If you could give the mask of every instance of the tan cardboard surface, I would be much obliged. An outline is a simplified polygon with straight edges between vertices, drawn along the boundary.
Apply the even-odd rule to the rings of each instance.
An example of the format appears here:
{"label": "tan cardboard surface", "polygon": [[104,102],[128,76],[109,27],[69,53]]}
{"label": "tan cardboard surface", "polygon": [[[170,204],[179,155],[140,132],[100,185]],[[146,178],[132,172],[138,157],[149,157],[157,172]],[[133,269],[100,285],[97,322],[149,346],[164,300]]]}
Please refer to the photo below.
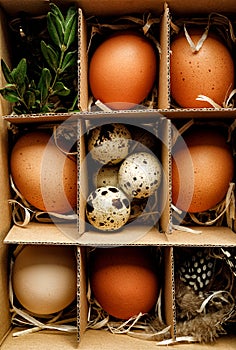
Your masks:
{"label": "tan cardboard surface", "polygon": [[[9,314],[8,291],[8,248],[3,244],[3,240],[10,227],[11,221],[11,216],[8,201],[10,195],[8,169],[8,145],[7,124],[1,117],[0,122],[0,277],[0,326],[0,344],[10,325]],[[9,60],[9,56],[6,50],[6,41],[5,20],[2,12],[0,9],[0,57],[4,57],[7,62]],[[4,102],[1,97],[0,104],[0,116],[8,112],[8,104]],[[0,74],[0,84],[3,85],[3,78]]]}
{"label": "tan cardboard surface", "polygon": [[81,8],[85,11],[87,17],[95,14],[101,16],[109,16],[118,13],[121,15],[125,14],[136,13],[143,13],[151,10],[160,15],[162,13],[164,1],[147,0],[145,1],[126,1],[124,7],[119,0],[115,0],[111,1],[107,0],[101,2],[97,1],[93,1],[79,0],[79,4]]}
{"label": "tan cardboard surface", "polygon": [[198,110],[190,109],[172,109],[166,110],[168,109],[162,110],[159,112],[163,114],[163,115],[170,119],[187,118],[206,118],[210,119],[225,118],[235,118],[236,116],[236,109],[234,108],[223,108],[219,109],[209,108],[203,108],[201,109],[196,109]]}
{"label": "tan cardboard surface", "polygon": [[159,80],[158,103],[158,108],[162,109],[169,108],[170,101],[169,90],[169,78],[168,80],[169,74],[168,67],[170,66],[166,63],[168,63],[170,58],[169,44],[170,28],[170,18],[169,9],[166,5],[166,7],[162,16],[162,18],[160,28],[160,37],[161,53],[159,70],[158,75],[159,73]]}
{"label": "tan cardboard surface", "polygon": [[73,239],[77,234],[77,228],[76,224],[64,224],[56,225],[49,223],[44,223],[32,222],[25,227],[21,227],[14,224],[6,236],[4,242],[10,244],[20,243],[25,244],[38,244],[42,243],[49,244],[75,244],[75,240]]}
{"label": "tan cardboard surface", "polygon": [[46,350],[71,350],[75,349],[84,350],[137,350],[160,350],[164,349],[183,350],[212,350],[214,346],[214,350],[235,350],[236,345],[236,341],[235,337],[221,337],[214,345],[204,344],[180,344],[173,345],[166,347],[158,346],[156,341],[148,341],[133,338],[126,335],[114,335],[108,332],[99,330],[95,331],[93,330],[89,330],[84,333],[81,342],[78,347],[75,334],[56,334],[41,332],[36,333],[17,338],[13,338],[11,332],[1,347],[1,350],[37,350],[41,349]]}
{"label": "tan cardboard surface", "polygon": [[165,245],[167,242],[165,234],[160,233],[156,228],[152,228],[148,226],[142,226],[137,226],[128,227],[124,229],[118,232],[111,233],[107,232],[102,233],[94,231],[87,231],[82,234],[78,240],[79,244],[84,245],[90,245],[94,246],[95,245],[99,246],[100,245],[118,245],[122,244],[133,245],[133,244],[138,245],[138,244],[143,245]]}
{"label": "tan cardboard surface", "polygon": [[11,333],[10,333],[5,341],[1,346],[1,350],[29,350],[27,349],[34,350],[40,350],[38,349],[47,350],[70,350],[78,348],[77,338],[75,334],[55,333],[39,332],[21,337],[13,337],[13,334],[16,329]]}
{"label": "tan cardboard surface", "polygon": [[[230,229],[226,227],[219,227],[211,226],[213,227],[199,226],[193,226],[195,227],[190,227],[194,232],[189,232],[174,230],[172,234],[166,236],[169,244],[175,246],[181,245],[196,246],[220,246],[218,245],[225,246],[236,246],[236,234]],[[201,231],[201,233],[197,232]]]}
{"label": "tan cardboard surface", "polygon": [[59,114],[48,114],[44,115],[38,114],[32,115],[34,114],[28,115],[8,115],[4,114],[4,119],[7,121],[11,122],[12,124],[37,123],[43,122],[44,123],[59,122],[63,122],[69,118],[73,119],[77,119],[78,115],[76,113],[72,114],[63,113]]}
{"label": "tan cardboard surface", "polygon": [[81,9],[80,9],[78,14],[79,16],[79,20],[78,22],[80,26],[79,28],[78,47],[79,62],[78,69],[79,67],[80,77],[78,83],[79,94],[79,98],[78,105],[81,110],[82,111],[87,110],[88,104],[88,80],[87,76],[88,68],[88,59],[87,44],[88,46],[87,39],[87,26],[85,18]]}
{"label": "tan cardboard surface", "polygon": [[86,257],[87,259],[86,253],[86,249],[81,248],[83,249],[78,248],[79,263],[78,264],[78,303],[79,307],[78,314],[78,340],[79,342],[82,338],[87,326],[88,309],[87,294],[87,276]]}
{"label": "tan cardboard surface", "polygon": [[164,309],[165,321],[168,326],[171,325],[170,333],[174,340],[175,336],[175,332],[176,322],[175,323],[176,315],[175,305],[174,290],[174,272],[173,267],[174,269],[174,263],[173,250],[174,249],[170,248],[169,249],[165,249],[165,264],[164,285],[164,292],[163,299]]}

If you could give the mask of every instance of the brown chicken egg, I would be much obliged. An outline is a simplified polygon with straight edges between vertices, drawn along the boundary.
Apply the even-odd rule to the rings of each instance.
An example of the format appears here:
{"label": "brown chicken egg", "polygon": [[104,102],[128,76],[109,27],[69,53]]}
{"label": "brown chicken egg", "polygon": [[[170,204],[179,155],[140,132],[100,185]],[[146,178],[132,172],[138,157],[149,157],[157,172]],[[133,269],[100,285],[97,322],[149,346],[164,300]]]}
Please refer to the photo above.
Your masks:
{"label": "brown chicken egg", "polygon": [[234,160],[231,149],[224,136],[218,128],[202,126],[194,128],[183,134],[186,145],[178,146],[178,140],[172,155],[172,196],[173,204],[180,209],[192,213],[207,211],[217,205],[226,195],[229,185],[233,178],[234,172]]}
{"label": "brown chicken egg", "polygon": [[89,66],[89,83],[92,94],[95,99],[99,100],[113,109],[130,109],[135,105],[141,103],[147,96],[150,92],[156,79],[157,63],[157,59],[155,50],[152,44],[147,37],[137,33],[129,32],[119,32],[109,37],[100,44],[93,54]]}
{"label": "brown chicken egg", "polygon": [[52,139],[50,134],[44,131],[31,131],[19,137],[12,149],[10,160],[11,173],[13,181],[16,187],[21,194],[31,205],[40,210],[49,212],[64,213],[70,212],[76,208],[77,198],[77,166],[75,157],[68,156],[60,150]]}
{"label": "brown chicken egg", "polygon": [[39,315],[48,315],[62,310],[68,306],[76,299],[77,285],[77,280],[76,255],[73,247],[59,246],[33,245],[26,245],[17,255],[13,265],[12,278],[12,284],[14,293],[17,299],[24,308],[33,313]]}
{"label": "brown chicken egg", "polygon": [[129,247],[104,248],[98,248],[91,254],[91,272],[90,281],[92,291],[96,299],[105,311],[112,316],[121,319],[128,319],[139,314],[140,312],[145,313],[149,312],[153,307],[157,301],[159,289],[159,280],[157,274],[157,269],[151,256],[150,249],[146,247]]}
{"label": "brown chicken egg", "polygon": [[[214,34],[209,33],[207,37],[199,51],[193,52],[188,42],[184,33],[180,32],[172,42],[171,47],[170,83],[171,95],[175,102],[180,106],[186,108],[195,108],[212,107],[211,103],[196,100],[199,94],[210,98],[216,103],[221,106],[234,88],[234,62],[230,52],[223,42]],[[194,44],[197,44],[203,33],[201,29],[192,28],[188,32]]]}

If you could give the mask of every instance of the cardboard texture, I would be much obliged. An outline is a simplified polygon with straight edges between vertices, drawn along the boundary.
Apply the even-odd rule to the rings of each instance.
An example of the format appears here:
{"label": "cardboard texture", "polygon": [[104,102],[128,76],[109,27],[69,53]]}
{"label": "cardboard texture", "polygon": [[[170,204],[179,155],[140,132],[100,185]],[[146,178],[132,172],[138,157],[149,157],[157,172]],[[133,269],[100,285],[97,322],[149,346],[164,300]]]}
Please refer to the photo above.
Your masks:
{"label": "cardboard texture", "polygon": [[[236,108],[225,108],[217,109],[211,108],[198,110],[174,109],[170,107],[170,28],[172,17],[196,16],[201,17],[213,12],[228,14],[236,18],[236,8],[234,0],[199,1],[195,2],[175,0],[163,1],[150,0],[144,1],[97,0],[93,1],[82,0],[70,1],[59,0],[54,3],[66,8],[74,2],[78,7],[78,105],[82,111],[78,113],[53,115],[11,115],[10,106],[0,98],[0,155],[1,159],[0,176],[0,276],[0,346],[1,350],[25,349],[66,350],[78,348],[82,350],[131,349],[141,350],[164,349],[154,341],[148,341],[125,335],[116,335],[104,330],[95,330],[87,329],[88,308],[87,295],[88,281],[86,247],[119,245],[125,232],[127,245],[162,246],[165,253],[165,273],[163,303],[163,313],[166,324],[171,326],[172,349],[183,350],[189,348],[203,350],[212,349],[212,344],[202,344],[175,342],[176,326],[175,286],[174,275],[175,268],[174,253],[175,247],[236,247],[236,234],[229,227],[205,226],[192,226],[192,233],[183,229],[175,230],[172,226],[171,193],[171,158],[172,136],[171,121],[177,119],[205,118],[212,119],[233,119],[236,115]],[[139,226],[128,227],[116,235],[108,237],[106,233],[98,233],[87,229],[85,215],[86,197],[88,193],[88,175],[86,165],[86,132],[89,126],[99,122],[110,122],[115,121],[132,121],[152,124],[154,120],[161,133],[162,144],[160,156],[165,178],[165,182],[160,191],[162,213],[159,223],[159,227]],[[69,118],[77,121],[78,139],[78,219],[76,223],[54,223],[30,222],[25,228],[13,224],[8,200],[11,196],[9,182],[8,155],[8,123],[18,126],[27,124],[44,123],[60,123]],[[132,14],[141,15],[149,11],[160,19],[160,31],[157,35],[161,48],[158,82],[158,110],[116,111],[88,111],[89,99],[88,72],[88,40],[87,19],[93,16],[102,17],[108,20],[112,17]],[[34,244],[77,245],[77,332],[71,334],[62,332],[42,331],[18,337],[12,336],[17,329],[11,325],[8,295],[9,261],[9,249],[14,244]],[[49,1],[24,0],[18,1],[0,0],[0,57],[10,63],[12,49],[6,22],[9,16],[15,16],[22,10],[34,15],[45,14],[49,9]],[[220,337],[213,345],[216,350],[234,350],[236,345],[236,335],[234,330],[234,334]],[[4,83],[2,75],[0,73],[0,86]],[[134,232],[136,239],[132,239]]]}

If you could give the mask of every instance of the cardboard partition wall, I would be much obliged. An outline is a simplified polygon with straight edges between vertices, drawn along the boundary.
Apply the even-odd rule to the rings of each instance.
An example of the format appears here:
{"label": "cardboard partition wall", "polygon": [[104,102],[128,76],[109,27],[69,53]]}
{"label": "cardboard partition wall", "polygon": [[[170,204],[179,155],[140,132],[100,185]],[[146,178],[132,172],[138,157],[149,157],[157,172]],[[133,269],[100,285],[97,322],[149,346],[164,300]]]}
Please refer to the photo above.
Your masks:
{"label": "cardboard partition wall", "polygon": [[[83,350],[129,349],[152,350],[168,347],[183,350],[189,347],[200,350],[213,348],[234,350],[236,345],[235,318],[235,258],[236,236],[232,225],[228,225],[225,220],[218,225],[174,225],[172,214],[172,192],[171,161],[172,147],[175,141],[174,126],[178,125],[180,131],[183,125],[196,122],[233,124],[236,113],[236,109],[232,106],[217,108],[177,108],[172,104],[170,75],[171,43],[175,21],[183,18],[200,20],[207,17],[211,13],[218,13],[230,19],[232,24],[232,30],[236,30],[236,6],[234,0],[193,2],[176,0],[162,1],[151,0],[145,1],[96,0],[92,1],[83,0],[69,1],[58,0],[54,2],[64,10],[71,4],[76,4],[78,11],[78,102],[79,112],[41,115],[21,115],[11,114],[11,106],[1,98],[0,147],[1,164],[0,171],[0,276],[0,346],[1,350],[25,349],[65,350],[77,348]],[[92,167],[88,166],[88,133],[95,126],[114,122],[144,128],[154,133],[159,143],[157,154],[162,166],[164,178],[158,193],[160,216],[155,225],[136,224],[125,226],[119,232],[98,232],[89,225],[86,218],[86,201],[91,188]],[[77,209],[76,218],[73,222],[65,221],[43,222],[32,220],[24,228],[14,222],[8,201],[12,196],[9,180],[9,151],[11,147],[11,129],[32,128],[45,126],[60,125],[67,121],[75,123],[77,132],[77,168],[78,172]],[[163,253],[164,268],[161,301],[157,306],[162,318],[154,321],[167,327],[159,335],[156,328],[150,339],[150,334],[137,334],[137,329],[133,328],[120,334],[97,324],[93,328],[89,322],[91,309],[88,300],[90,291],[89,282],[88,250],[103,246],[109,249],[117,245],[160,248]],[[12,324],[9,299],[9,286],[10,260],[12,249],[18,245],[32,244],[77,246],[77,305],[73,317],[73,327],[65,330],[51,329],[37,323],[37,329],[30,329],[32,325],[17,326]],[[135,23],[147,30],[155,17],[153,38],[158,47],[158,73],[155,80],[156,88],[147,104],[140,103],[138,108],[127,110],[113,110],[98,101],[92,101],[88,78],[91,42],[97,44],[101,23],[111,30],[117,27],[116,20],[122,18],[123,23]],[[15,51],[11,44],[8,21],[26,12],[30,16],[43,16],[49,11],[49,2],[29,0],[11,2],[7,0],[0,0],[0,57],[10,63]],[[214,342],[204,343],[203,337],[193,331],[195,319],[187,318],[183,328],[180,321],[185,320],[180,311],[187,296],[187,315],[192,309],[195,316],[209,315],[208,310],[214,311],[230,310],[226,314],[232,322],[225,324],[225,319],[221,320],[217,324],[210,322]],[[196,276],[202,299],[195,298],[196,294],[180,294],[192,285]],[[211,286],[205,276],[214,277],[214,293],[206,296],[202,288]],[[202,329],[201,335],[210,331],[206,326],[205,319],[200,320],[198,330]],[[97,35],[91,33],[91,22],[98,24],[93,28]],[[221,290],[224,286],[223,281],[228,282],[226,291]],[[216,265],[218,274],[214,274],[212,268]],[[5,82],[0,74],[1,88]],[[234,221],[234,208],[230,217]],[[216,325],[218,332],[214,338]],[[26,334],[17,332],[27,330]],[[63,322],[59,320],[57,327]],[[206,252],[205,256],[200,254]]]}

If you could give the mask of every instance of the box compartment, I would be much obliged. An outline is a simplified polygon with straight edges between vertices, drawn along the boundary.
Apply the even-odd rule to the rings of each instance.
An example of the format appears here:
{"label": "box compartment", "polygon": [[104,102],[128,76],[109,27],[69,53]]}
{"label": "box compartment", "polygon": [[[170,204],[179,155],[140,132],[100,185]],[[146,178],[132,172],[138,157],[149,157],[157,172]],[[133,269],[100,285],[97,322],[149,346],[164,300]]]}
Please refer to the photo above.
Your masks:
{"label": "box compartment", "polygon": [[[94,12],[92,17],[89,11],[93,11],[93,5],[87,9],[87,5],[82,2],[82,5],[80,2],[79,19],[80,26],[79,37],[79,73],[80,77],[79,84],[79,106],[82,111],[94,110],[98,109],[94,103],[91,106],[90,89],[88,79],[88,75],[90,56],[90,51],[89,46],[92,39],[96,44],[96,38],[94,34],[102,28],[103,21],[105,20],[105,28],[112,24],[111,18],[114,20],[114,14],[116,14],[116,9],[119,5],[116,1],[109,5],[104,12]],[[152,17],[149,24],[147,22],[146,27],[151,27],[152,23],[151,21],[153,17],[160,21],[159,30],[154,29],[153,34],[152,34],[160,47],[160,54],[156,48],[158,59],[157,58],[158,63],[156,83],[157,92],[158,96],[154,100],[155,105],[159,108],[168,108],[168,94],[167,67],[165,59],[168,55],[168,46],[169,22],[168,9],[163,15],[163,9],[160,5],[150,0],[141,6],[137,6],[133,4],[117,11],[117,15],[115,18],[124,15],[132,17],[137,17],[140,23],[144,19],[144,15],[150,13]],[[94,23],[98,23],[91,37],[91,29],[89,29],[87,21],[91,20],[95,15]],[[147,108],[142,101],[138,106],[130,109]],[[110,33],[115,32],[115,29],[110,29]],[[104,106],[105,110],[110,108]],[[138,27],[142,28],[141,23]],[[102,24],[98,24],[100,20]],[[128,21],[128,24],[133,23]],[[151,110],[154,107],[150,107]]]}
{"label": "box compartment", "polygon": [[196,341],[203,343],[214,342],[217,338],[227,334],[234,334],[235,316],[235,286],[234,273],[235,275],[234,252],[235,248],[227,247],[198,247],[183,246],[181,247],[174,247],[174,259],[175,271],[174,275],[175,285],[176,317],[176,339],[183,337],[189,338],[189,343]]}
{"label": "box compartment", "polygon": [[[235,31],[234,21],[235,13],[235,9],[230,1],[225,2],[224,5],[217,3],[212,4],[207,2],[203,6],[199,4],[181,4],[175,1],[168,1],[166,7],[166,11],[168,7],[170,22],[170,26],[175,26],[175,22],[181,19],[188,23],[194,22],[201,23],[203,18],[207,18],[211,14],[218,14],[224,16],[230,20],[232,25],[232,29],[226,29],[226,24],[223,31],[230,32],[230,30]],[[169,103],[167,108],[163,107],[163,113],[166,117],[174,120],[181,118],[209,118],[207,119],[216,118],[235,118],[236,114],[236,110],[235,106],[225,107],[222,106],[214,107],[210,105],[206,108],[185,108],[172,105],[172,99],[170,91],[170,64],[171,52],[170,48],[172,39],[171,30],[169,32],[168,51],[170,54],[166,61],[169,86],[168,85]],[[233,39],[231,40],[232,50],[232,54],[233,60],[235,55],[235,44]],[[235,99],[234,95],[231,99],[231,104]],[[220,24],[215,24],[216,29]],[[207,26],[207,22],[205,20],[205,27]]]}
{"label": "box compartment", "polygon": [[[84,130],[84,134],[80,136],[81,142],[80,154],[81,158],[79,177],[81,191],[79,195],[80,208],[79,223],[79,236],[77,242],[82,245],[121,244],[120,239],[125,239],[124,243],[131,243],[140,239],[148,244],[148,239],[145,238],[145,234],[150,235],[154,237],[156,231],[157,242],[165,240],[163,233],[170,233],[170,217],[171,213],[170,202],[170,179],[169,175],[170,155],[170,125],[168,121],[157,113],[149,111],[145,112],[141,111],[120,114],[119,112],[112,116],[108,113],[93,113],[85,115],[83,120],[81,120],[81,130]],[[162,184],[157,191],[157,199],[160,215],[157,222],[155,218],[153,223],[144,223],[140,225],[134,221],[123,226],[119,231],[111,233],[95,230],[90,224],[86,223],[86,218],[85,214],[87,197],[91,190],[93,166],[98,165],[89,165],[86,142],[87,138],[86,133],[93,128],[97,126],[102,126],[110,123],[118,123],[123,124],[130,129],[132,134],[132,128],[138,127],[150,132],[155,136],[160,146],[157,152],[157,157],[161,163],[163,175]],[[157,210],[156,204],[153,210]]]}
{"label": "box compartment", "polygon": [[[11,193],[8,206],[12,213],[12,220],[13,224],[5,238],[5,242],[10,243],[40,243],[57,243],[59,242],[67,244],[73,244],[77,236],[77,203],[75,203],[74,211],[68,215],[61,215],[57,213],[44,212],[37,208],[24,202],[20,194],[13,183],[11,190]],[[77,151],[77,140],[74,139],[77,134],[77,129],[78,121],[72,118],[67,120],[60,124],[55,122],[51,123],[23,124],[16,125],[8,132],[10,144],[8,152],[11,157],[11,151],[13,146],[18,139],[22,135],[36,131],[37,132],[48,132],[58,145],[62,152],[72,152],[76,162],[77,162],[76,155],[73,153]],[[10,183],[10,168],[9,170],[8,180]],[[41,193],[44,197],[45,190],[42,189]],[[35,172],[35,176],[40,175]],[[64,139],[67,142],[64,144]]]}
{"label": "box compartment", "polygon": [[[137,322],[137,326],[140,324],[148,324],[153,322],[153,330],[150,329],[145,331],[138,327],[131,327],[130,331],[134,333],[129,336],[141,339],[146,335],[154,337],[154,338],[146,342],[150,344],[153,340],[160,341],[163,339],[170,339],[174,338],[175,330],[175,312],[174,287],[173,252],[172,248],[148,245],[142,245],[141,249],[149,249],[154,261],[156,260],[156,268],[159,286],[158,307],[156,305],[149,314],[150,320],[146,314]],[[103,316],[103,310],[97,311],[97,305],[94,306],[93,297],[93,293],[90,288],[86,296],[88,297],[87,301],[90,305],[89,299],[91,294],[92,299],[92,303],[89,307],[88,325],[87,329],[81,339],[82,343],[85,335],[93,329],[94,332],[99,332],[103,334],[105,328],[107,333],[114,333],[115,337],[122,337],[122,333],[129,335],[129,330],[128,327],[133,323],[130,322],[126,325],[120,326],[124,321],[111,317],[105,322],[107,316],[106,312]],[[89,262],[90,254],[93,254],[94,247],[90,247],[87,251],[88,263],[88,279],[91,272]],[[118,265],[116,271],[113,266],[113,261],[111,261],[111,265],[115,273],[117,270],[117,275],[123,271],[122,266]],[[100,265],[106,269],[110,263],[110,261],[105,259],[103,263],[101,259]],[[137,245],[127,248],[131,250],[137,248]],[[132,275],[132,271],[127,266],[127,272]],[[114,328],[114,331],[108,329],[106,326]],[[154,318],[157,317],[157,322],[156,327]],[[128,289],[128,281],[124,282]],[[142,264],[142,259],[140,259],[138,263]],[[119,334],[119,327],[123,330]],[[156,339],[155,338],[153,333],[157,333]],[[104,249],[115,249],[107,247]],[[136,331],[139,335],[135,336]],[[100,269],[101,273],[103,268]],[[96,249],[102,249],[100,247]]]}
{"label": "box compartment", "polygon": [[[173,132],[172,153],[175,164],[175,186],[174,202],[172,216],[173,230],[182,228],[187,230],[193,226],[199,226],[195,230],[204,232],[209,227],[230,228],[234,233],[235,219],[235,206],[234,202],[235,190],[235,144],[234,140],[235,134],[234,126],[235,122],[233,119],[203,119],[176,119],[172,121]],[[201,212],[189,212],[176,208],[179,202],[180,209],[185,201],[178,202],[184,192],[185,197],[189,204],[189,208],[194,208],[193,202],[184,191],[183,185],[187,187],[190,192],[191,190],[194,197],[198,196],[197,191],[201,193],[202,189],[201,184],[202,176],[198,168],[198,162],[204,161],[203,171],[208,176],[207,171],[210,175],[213,171],[214,180],[217,184],[217,172],[210,168],[213,164],[209,163],[209,170],[205,160],[210,156],[212,142],[207,146],[208,141],[204,135],[207,130],[220,135],[215,138],[222,138],[229,149],[229,152],[233,154],[229,159],[229,169],[232,169],[233,174],[226,191],[223,199],[210,208]],[[183,172],[181,176],[182,185],[178,183],[178,179],[176,175],[176,169],[179,165],[180,173],[183,169],[180,163],[180,154],[184,154],[183,161],[189,164],[189,170],[193,165],[193,169],[197,173],[192,175],[196,181],[196,185],[192,188],[189,181],[185,179]],[[203,140],[206,145],[202,149],[202,157],[197,158],[189,136],[193,132],[201,133],[201,129],[203,132]],[[188,153],[188,147],[185,143],[185,135],[187,135],[187,142],[190,143],[190,153]],[[201,138],[198,143],[196,139],[195,146],[201,148]],[[208,193],[210,201],[211,199],[210,185]],[[223,166],[222,168],[222,178],[224,178]],[[177,197],[177,188],[179,189],[178,198]],[[217,147],[217,141],[214,145]]]}

